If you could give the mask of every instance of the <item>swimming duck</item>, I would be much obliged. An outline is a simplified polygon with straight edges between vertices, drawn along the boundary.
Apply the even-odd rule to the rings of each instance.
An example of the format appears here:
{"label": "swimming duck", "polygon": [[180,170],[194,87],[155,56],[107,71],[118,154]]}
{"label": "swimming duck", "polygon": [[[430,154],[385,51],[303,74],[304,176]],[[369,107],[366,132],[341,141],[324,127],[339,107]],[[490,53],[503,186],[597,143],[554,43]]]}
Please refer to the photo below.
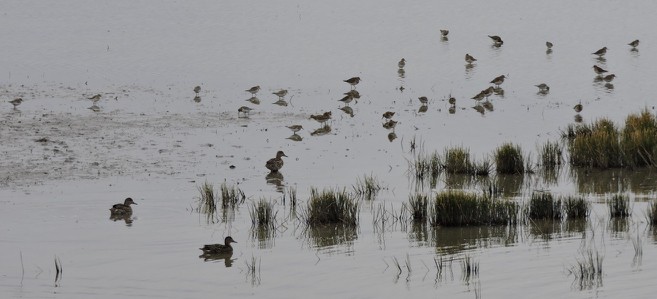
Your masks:
{"label": "swimming duck", "polygon": [[287,157],[283,151],[278,151],[276,155],[276,158],[273,158],[267,161],[265,167],[271,171],[272,172],[276,172],[283,167],[284,163],[282,159],[282,157]]}
{"label": "swimming duck", "polygon": [[203,254],[225,254],[232,253],[233,249],[230,243],[237,243],[231,236],[227,236],[225,239],[225,245],[223,244],[213,244],[205,245],[201,248],[198,248],[203,251]]}
{"label": "swimming duck", "polygon": [[131,214],[133,209],[129,206],[132,204],[138,205],[134,202],[132,198],[126,198],[123,204],[119,203],[119,204],[112,205],[114,206],[110,209],[112,215],[124,215]]}

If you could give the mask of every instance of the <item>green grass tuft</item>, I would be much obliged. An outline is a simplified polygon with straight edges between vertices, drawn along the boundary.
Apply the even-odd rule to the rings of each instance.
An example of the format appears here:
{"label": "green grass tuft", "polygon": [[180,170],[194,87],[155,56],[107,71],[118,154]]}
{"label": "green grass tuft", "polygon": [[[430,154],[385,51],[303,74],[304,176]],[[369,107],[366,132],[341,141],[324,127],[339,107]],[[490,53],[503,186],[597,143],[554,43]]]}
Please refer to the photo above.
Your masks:
{"label": "green grass tuft", "polygon": [[494,155],[495,159],[496,169],[498,173],[503,174],[524,174],[525,168],[524,159],[519,146],[507,143],[497,148]]}
{"label": "green grass tuft", "polygon": [[329,224],[341,224],[349,226],[357,226],[359,218],[358,213],[360,205],[357,199],[352,195],[343,190],[341,191],[326,189],[320,192],[313,188],[305,211],[305,220],[307,224],[311,226]]}
{"label": "green grass tuft", "polygon": [[551,193],[547,192],[533,192],[529,204],[527,215],[530,219],[534,220],[547,219],[559,220],[563,218],[561,203],[561,199],[554,199]]}
{"label": "green grass tuft", "polygon": [[270,229],[274,229],[276,224],[276,217],[277,213],[273,210],[274,204],[271,202],[267,201],[261,198],[258,202],[251,206],[249,212],[251,219],[253,228]]}
{"label": "green grass tuft", "polygon": [[361,196],[365,199],[370,200],[376,197],[378,193],[382,188],[378,180],[371,175],[369,176],[365,175],[362,181],[358,177],[356,184],[352,186],[355,194]]}
{"label": "green grass tuft", "polygon": [[428,205],[429,201],[427,195],[419,194],[414,195],[409,197],[409,205],[411,213],[412,218],[415,223],[423,223],[427,221],[428,217]]}
{"label": "green grass tuft", "polygon": [[237,207],[245,201],[246,197],[243,191],[237,187],[233,186],[229,188],[225,182],[221,186],[221,194],[222,206],[224,209],[229,208],[233,209]]}

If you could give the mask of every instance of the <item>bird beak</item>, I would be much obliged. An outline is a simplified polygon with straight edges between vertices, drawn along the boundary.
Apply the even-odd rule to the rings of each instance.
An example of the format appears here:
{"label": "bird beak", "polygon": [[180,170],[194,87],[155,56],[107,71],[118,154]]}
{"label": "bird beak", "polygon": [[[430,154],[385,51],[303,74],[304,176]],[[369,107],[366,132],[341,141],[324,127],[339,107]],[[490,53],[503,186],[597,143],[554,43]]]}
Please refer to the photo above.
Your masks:
{"label": "bird beak", "polygon": [[133,204],[137,205],[137,203],[133,201]]}

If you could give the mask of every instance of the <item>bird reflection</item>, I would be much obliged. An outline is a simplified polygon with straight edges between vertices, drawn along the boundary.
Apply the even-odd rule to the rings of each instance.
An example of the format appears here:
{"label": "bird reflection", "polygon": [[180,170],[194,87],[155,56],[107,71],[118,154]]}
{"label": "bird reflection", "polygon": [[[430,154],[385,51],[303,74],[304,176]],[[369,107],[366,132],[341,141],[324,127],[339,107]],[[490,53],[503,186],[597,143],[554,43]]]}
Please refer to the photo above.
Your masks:
{"label": "bird reflection", "polygon": [[449,40],[450,39],[446,36],[442,36],[441,39],[442,42],[448,42]]}
{"label": "bird reflection", "polygon": [[603,86],[609,90],[613,90],[614,89],[614,85],[611,83],[607,83]]}
{"label": "bird reflection", "polygon": [[489,101],[487,100],[483,102],[482,105],[483,108],[490,112],[494,111],[494,107],[492,103]]}
{"label": "bird reflection", "polygon": [[325,135],[331,132],[331,127],[327,124],[326,124],[321,127],[311,132],[311,136],[320,136]]}
{"label": "bird reflection", "polygon": [[577,123],[581,123],[583,121],[583,117],[579,114],[576,114],[574,117],[574,121]]}
{"label": "bird reflection", "polygon": [[227,268],[231,267],[233,263],[236,259],[232,258],[233,254],[231,251],[230,253],[214,254],[205,253],[199,256],[199,258],[204,259],[204,261],[215,261],[224,260],[225,266]]}
{"label": "bird reflection", "polygon": [[391,119],[381,125],[386,129],[390,129],[394,130],[398,122]]}
{"label": "bird reflection", "polygon": [[90,107],[87,108],[91,110],[94,112],[100,112],[101,110],[102,109],[98,106],[94,104],[95,105],[93,105]]}
{"label": "bird reflection", "polygon": [[483,106],[480,104],[478,104],[472,107],[475,111],[476,111],[482,115],[486,114],[485,113],[485,110]]}
{"label": "bird reflection", "polygon": [[258,105],[260,104],[260,100],[256,97],[254,96],[246,100],[247,101],[253,104]]}
{"label": "bird reflection", "polygon": [[201,102],[201,97],[197,95],[193,98],[193,100],[194,102],[199,103]]}
{"label": "bird reflection", "polygon": [[606,63],[606,58],[602,56],[600,56],[596,58],[595,59],[602,64]]}
{"label": "bird reflection", "polygon": [[342,110],[345,113],[352,117],[354,117],[354,112],[352,108],[348,106],[345,106],[338,109]]}
{"label": "bird reflection", "polygon": [[303,140],[303,138],[299,135],[295,133],[289,137],[285,138],[287,139],[291,139],[290,140],[298,142]]}
{"label": "bird reflection", "polygon": [[426,113],[428,111],[428,107],[427,105],[423,105],[418,109],[418,113]]}
{"label": "bird reflection", "polygon": [[396,133],[395,132],[391,132],[387,135],[389,142],[393,142],[397,137]]}
{"label": "bird reflection", "polygon": [[451,106],[448,111],[450,115],[451,114],[455,114],[456,110],[456,107],[455,106]]}
{"label": "bird reflection", "polygon": [[284,107],[288,106],[288,101],[287,103],[284,99],[280,98],[278,98],[280,99],[275,102],[272,104],[278,105]]}
{"label": "bird reflection", "polygon": [[405,70],[401,68],[397,71],[399,77],[401,78],[405,78]]}
{"label": "bird reflection", "polygon": [[132,226],[133,221],[131,212],[130,214],[111,214],[109,219],[116,222],[117,221],[122,220],[125,222],[126,226]]}
{"label": "bird reflection", "polygon": [[503,88],[499,87],[497,87],[493,89],[493,92],[497,95],[501,97],[504,97],[505,92]]}
{"label": "bird reflection", "polygon": [[276,191],[282,193],[284,190],[284,178],[282,173],[278,171],[274,172],[272,171],[265,177],[266,179],[266,183],[271,185],[275,185],[276,187]]}
{"label": "bird reflection", "polygon": [[546,55],[549,55],[553,53],[553,50],[551,49],[547,49],[546,51]]}

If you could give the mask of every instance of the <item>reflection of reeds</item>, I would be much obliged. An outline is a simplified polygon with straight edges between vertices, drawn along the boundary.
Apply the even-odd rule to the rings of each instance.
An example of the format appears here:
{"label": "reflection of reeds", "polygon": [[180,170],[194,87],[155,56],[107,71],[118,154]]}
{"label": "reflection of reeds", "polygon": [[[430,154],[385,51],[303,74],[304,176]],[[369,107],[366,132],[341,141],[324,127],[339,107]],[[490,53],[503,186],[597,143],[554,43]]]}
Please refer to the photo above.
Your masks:
{"label": "reflection of reeds", "polygon": [[357,226],[359,217],[358,215],[359,207],[359,203],[355,197],[345,191],[325,190],[320,193],[314,187],[311,191],[311,195],[304,213],[305,222],[311,226],[329,224],[342,224],[352,226]]}
{"label": "reflection of reeds", "polygon": [[430,155],[419,154],[415,156],[411,169],[414,175],[415,179],[419,182],[423,182],[428,179],[432,188],[434,188],[437,178],[441,171],[442,163],[438,154],[435,152]]}
{"label": "reflection of reeds", "polygon": [[233,186],[229,188],[225,182],[221,184],[221,192],[222,208],[229,208],[233,209],[237,207],[245,201],[246,197],[243,191],[237,187]]}
{"label": "reflection of reeds", "polygon": [[365,199],[370,200],[376,197],[377,193],[383,188],[379,183],[376,178],[371,175],[369,176],[365,175],[363,179],[357,178],[356,184],[352,186],[355,194],[361,196]]}
{"label": "reflection of reeds", "polygon": [[468,282],[473,278],[478,277],[479,273],[479,262],[475,261],[473,258],[466,254],[462,260],[461,259],[462,279],[463,281]]}
{"label": "reflection of reeds", "polygon": [[198,188],[200,195],[199,205],[197,210],[202,213],[206,214],[210,220],[216,212],[216,208],[215,193],[214,188],[212,184],[206,181],[203,185]]}
{"label": "reflection of reeds", "polygon": [[561,199],[563,205],[564,213],[569,220],[576,219],[584,219],[589,215],[590,211],[590,204],[582,197],[567,196]]}
{"label": "reflection of reeds", "polygon": [[654,229],[654,226],[657,226],[657,202],[654,201],[649,204],[647,213],[646,214],[648,222]]}
{"label": "reflection of reeds", "polygon": [[247,260],[245,262],[247,270],[246,273],[247,277],[249,277],[252,285],[259,285],[261,282],[261,274],[260,276],[261,270],[260,272],[261,266],[261,259],[252,256],[251,261]]}
{"label": "reflection of reeds", "polygon": [[420,194],[416,194],[409,197],[409,205],[412,217],[413,222],[418,223],[425,223],[428,218],[428,204],[429,200],[427,195]]}
{"label": "reflection of reeds", "polygon": [[607,202],[609,209],[611,218],[626,218],[631,215],[631,211],[629,201],[629,197],[626,195],[620,194],[616,194]]}
{"label": "reflection of reeds", "polygon": [[478,225],[496,225],[513,224],[517,223],[518,204],[514,202],[505,200],[493,200],[486,197],[475,194],[456,191],[447,191],[437,194],[433,200],[430,213],[429,219],[431,226],[455,226]]}
{"label": "reflection of reeds", "polygon": [[563,154],[562,149],[559,142],[553,141],[546,141],[540,149],[540,159],[541,159],[540,163],[541,167],[545,170],[554,170],[562,165],[562,160]]}
{"label": "reflection of reeds", "polygon": [[63,270],[60,259],[56,256],[55,256],[54,260],[56,271],[56,276],[54,282],[55,282],[55,286],[58,286],[60,280],[61,280],[63,272]]}
{"label": "reflection of reeds", "polygon": [[252,205],[249,211],[252,223],[252,228],[260,228],[274,230],[276,223],[276,214],[273,210],[274,203],[261,199],[256,204]]}
{"label": "reflection of reeds", "polygon": [[505,174],[520,174],[524,173],[525,169],[525,161],[520,148],[518,145],[514,145],[510,143],[506,143],[501,146],[497,148],[494,155],[495,159],[496,169],[498,173]]}
{"label": "reflection of reeds", "polygon": [[562,216],[561,199],[554,199],[551,193],[547,192],[533,192],[529,204],[529,206],[525,208],[525,213],[528,218],[533,220],[544,219],[551,219],[558,220],[562,219],[563,215]]}
{"label": "reflection of reeds", "polygon": [[604,256],[602,256],[596,251],[590,249],[581,253],[581,257],[576,259],[577,264],[572,266],[569,270],[569,274],[574,275],[575,281],[581,291],[582,290],[589,289],[593,287],[602,285],[603,265]]}

